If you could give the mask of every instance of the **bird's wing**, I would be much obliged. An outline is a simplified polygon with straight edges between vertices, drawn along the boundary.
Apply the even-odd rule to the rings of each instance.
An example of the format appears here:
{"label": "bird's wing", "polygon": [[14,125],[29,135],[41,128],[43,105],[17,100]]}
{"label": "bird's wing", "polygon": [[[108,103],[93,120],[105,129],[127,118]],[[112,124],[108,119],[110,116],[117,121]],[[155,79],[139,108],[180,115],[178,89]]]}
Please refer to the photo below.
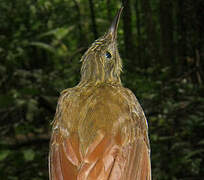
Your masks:
{"label": "bird's wing", "polygon": [[131,115],[130,115],[132,119],[135,123],[135,129],[136,127],[134,141],[130,144],[124,147],[122,152],[123,156],[124,156],[128,159],[126,164],[125,167],[126,168],[124,173],[125,177],[122,178],[125,180],[151,180],[151,171],[150,152],[150,148],[148,134],[148,126],[143,110],[135,96],[130,90],[126,89],[126,92],[129,96],[129,104]]}
{"label": "bird's wing", "polygon": [[[147,128],[145,122],[146,121],[142,110],[134,95],[130,91],[126,90],[122,93],[128,101],[128,108],[126,108],[122,105],[124,99],[120,101],[116,92],[116,99],[110,99],[111,95],[109,94],[107,99],[103,96],[103,92],[99,92],[103,99],[103,103],[95,103],[94,107],[95,111],[91,111],[91,107],[87,109],[86,113],[85,124],[82,123],[77,125],[80,127],[78,131],[68,132],[66,126],[58,127],[63,124],[63,120],[59,123],[64,111],[62,107],[58,107],[55,118],[55,122],[50,146],[50,161],[49,165],[50,173],[50,180],[128,180],[151,180],[151,170],[150,163],[149,144],[147,134]],[[114,129],[109,129],[108,121],[111,125],[112,119],[110,118],[118,119],[124,115],[121,114],[126,114],[123,119],[120,119],[118,124],[116,120],[110,127]],[[73,105],[67,104],[66,107],[72,109],[69,113],[73,113]],[[101,110],[104,104],[105,103],[107,107],[106,110]],[[63,100],[63,96],[59,99],[59,104]],[[84,100],[84,107],[88,106]],[[94,119],[97,124],[92,124]],[[114,102],[119,105],[114,106]],[[76,103],[77,102],[73,103],[76,108]],[[83,137],[80,135],[82,134],[86,135]],[[128,123],[135,127],[129,126]],[[108,119],[107,123],[103,123]],[[104,91],[105,95],[108,93]],[[96,119],[102,119],[102,121],[98,120]],[[118,132],[116,129],[119,127]]]}

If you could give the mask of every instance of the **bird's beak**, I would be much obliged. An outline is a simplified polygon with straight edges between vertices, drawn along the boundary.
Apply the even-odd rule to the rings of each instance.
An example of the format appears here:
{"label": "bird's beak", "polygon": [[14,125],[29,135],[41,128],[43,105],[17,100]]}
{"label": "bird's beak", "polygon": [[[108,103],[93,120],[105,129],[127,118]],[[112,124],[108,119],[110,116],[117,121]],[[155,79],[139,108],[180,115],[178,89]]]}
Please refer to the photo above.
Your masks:
{"label": "bird's beak", "polygon": [[112,36],[112,40],[115,41],[117,37],[117,30],[120,18],[121,12],[122,14],[123,7],[122,7],[118,10],[117,14],[114,19],[110,27],[109,32]]}

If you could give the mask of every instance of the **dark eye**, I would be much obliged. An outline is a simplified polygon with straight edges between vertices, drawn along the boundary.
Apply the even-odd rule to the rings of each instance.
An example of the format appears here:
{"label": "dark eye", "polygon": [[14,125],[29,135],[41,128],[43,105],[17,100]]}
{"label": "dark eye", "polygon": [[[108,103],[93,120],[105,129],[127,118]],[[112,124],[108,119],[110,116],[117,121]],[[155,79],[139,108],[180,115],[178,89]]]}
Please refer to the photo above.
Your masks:
{"label": "dark eye", "polygon": [[106,57],[106,58],[110,59],[112,57],[111,53],[107,51],[105,55]]}

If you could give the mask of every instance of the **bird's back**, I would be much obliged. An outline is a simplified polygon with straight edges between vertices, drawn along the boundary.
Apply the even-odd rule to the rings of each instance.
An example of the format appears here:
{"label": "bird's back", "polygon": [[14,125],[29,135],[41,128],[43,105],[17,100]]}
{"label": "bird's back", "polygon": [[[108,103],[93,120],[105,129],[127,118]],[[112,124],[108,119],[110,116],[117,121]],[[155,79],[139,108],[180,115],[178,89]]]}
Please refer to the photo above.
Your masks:
{"label": "bird's back", "polygon": [[65,90],[61,95],[59,100],[54,122],[51,142],[50,147],[50,179],[55,180],[61,179],[66,180],[121,180],[151,180],[151,174],[149,146],[147,132],[147,126],[145,117],[143,111],[133,93],[120,85],[113,85],[104,83],[96,86],[85,86],[81,88],[76,87],[71,89]]}

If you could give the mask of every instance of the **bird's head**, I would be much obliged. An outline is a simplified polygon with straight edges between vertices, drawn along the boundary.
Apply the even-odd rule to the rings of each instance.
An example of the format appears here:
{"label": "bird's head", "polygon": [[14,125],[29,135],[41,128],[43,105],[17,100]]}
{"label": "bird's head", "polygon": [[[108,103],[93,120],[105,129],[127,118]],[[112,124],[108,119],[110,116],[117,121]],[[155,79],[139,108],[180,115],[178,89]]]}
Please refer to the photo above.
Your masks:
{"label": "bird's head", "polygon": [[120,74],[122,70],[122,63],[119,54],[117,46],[117,30],[120,17],[123,8],[120,8],[109,29],[107,33],[103,36],[95,41],[82,57],[81,62],[82,60],[81,77],[81,83],[116,83],[120,84],[121,83],[120,78]]}

